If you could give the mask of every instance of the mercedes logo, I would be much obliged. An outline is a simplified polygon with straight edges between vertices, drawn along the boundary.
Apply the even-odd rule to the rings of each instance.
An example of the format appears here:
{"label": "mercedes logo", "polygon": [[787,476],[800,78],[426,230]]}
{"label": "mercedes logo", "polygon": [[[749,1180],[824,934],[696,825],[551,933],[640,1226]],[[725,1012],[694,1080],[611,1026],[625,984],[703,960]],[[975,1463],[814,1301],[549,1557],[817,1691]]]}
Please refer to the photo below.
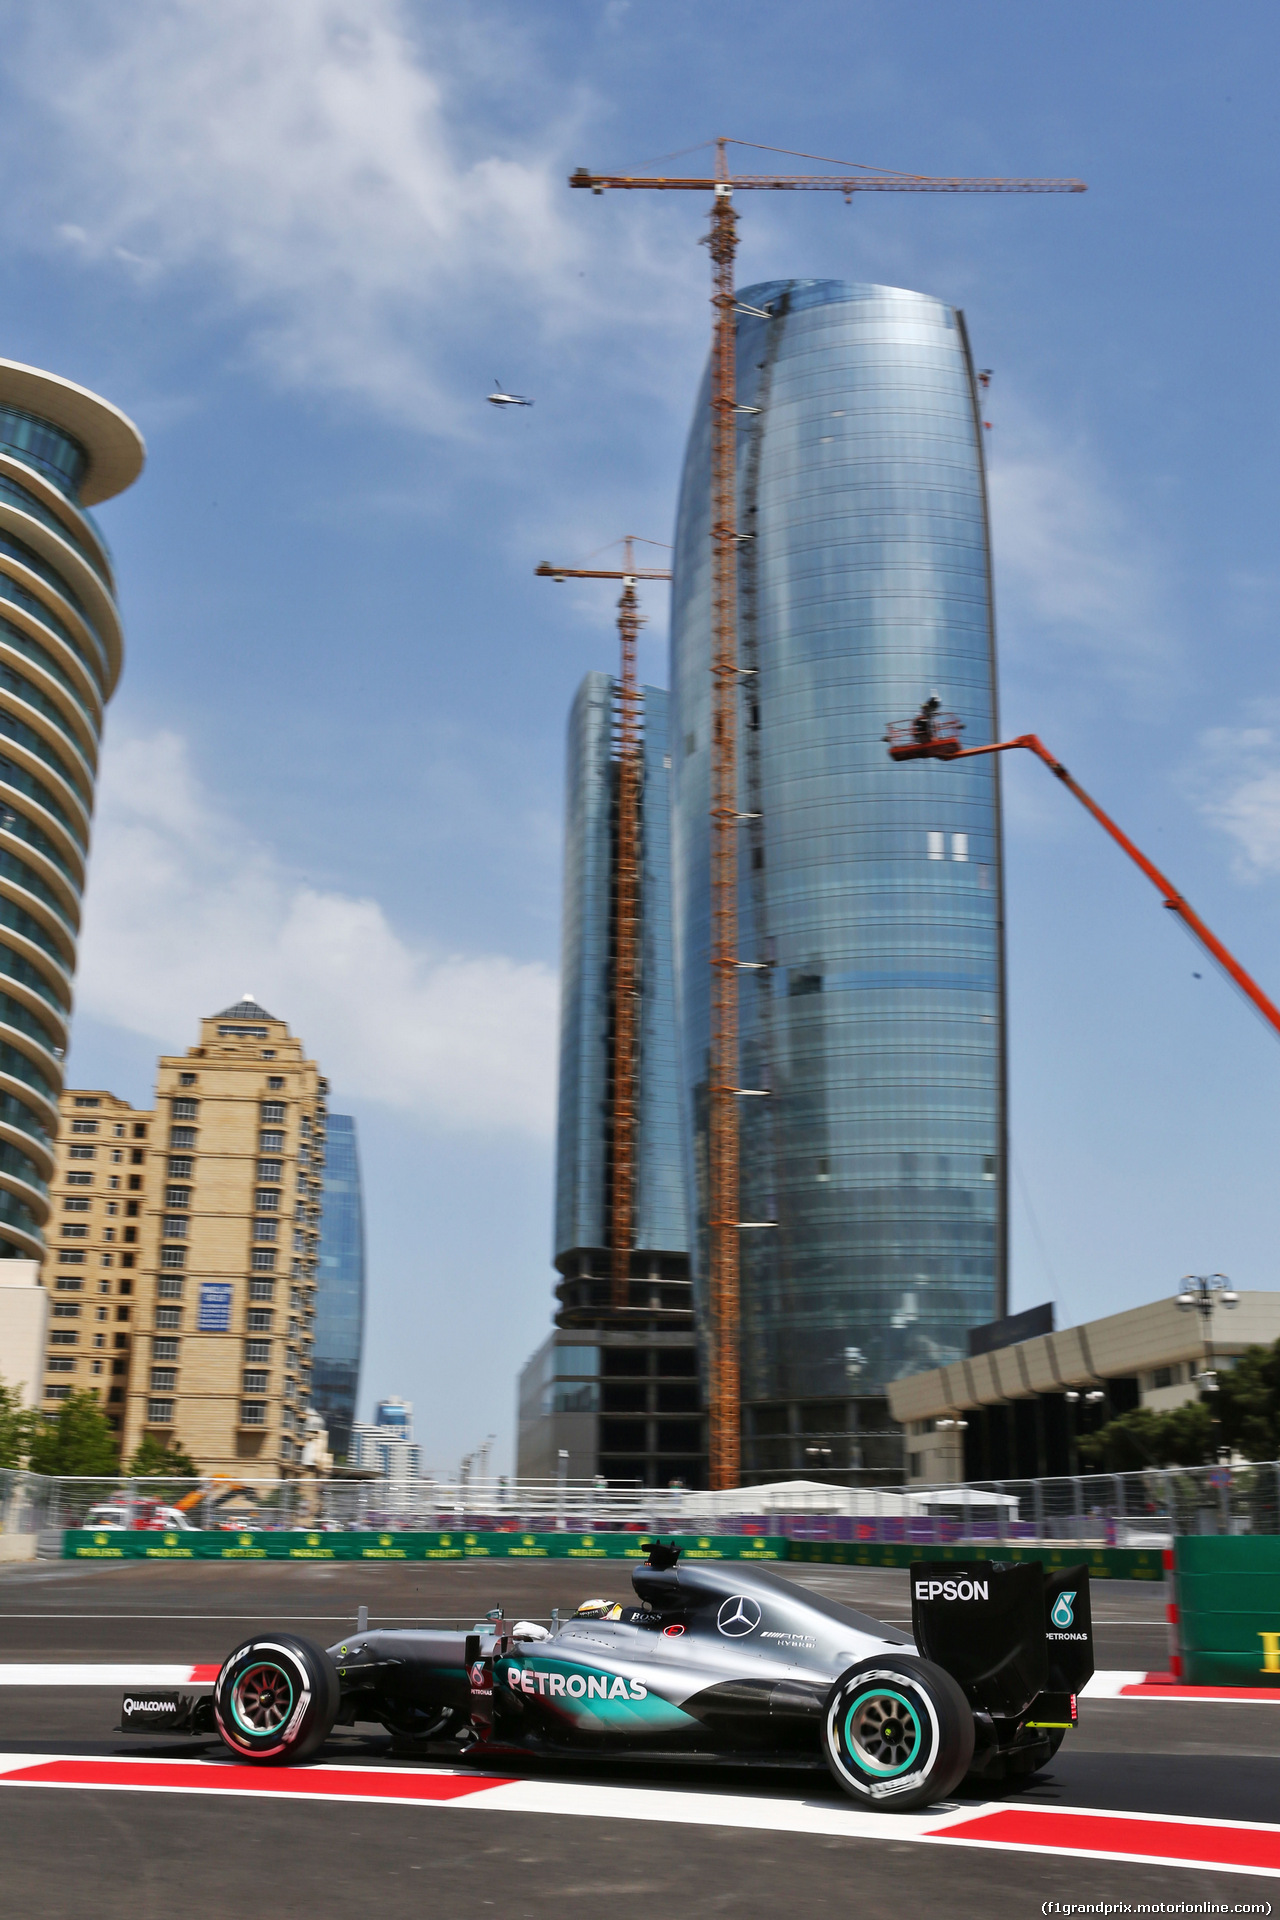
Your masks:
{"label": "mercedes logo", "polygon": [[720,1633],[733,1637],[742,1637],[752,1632],[760,1623],[762,1616],[760,1607],[752,1600],[743,1596],[733,1596],[722,1603],[717,1615],[717,1625]]}

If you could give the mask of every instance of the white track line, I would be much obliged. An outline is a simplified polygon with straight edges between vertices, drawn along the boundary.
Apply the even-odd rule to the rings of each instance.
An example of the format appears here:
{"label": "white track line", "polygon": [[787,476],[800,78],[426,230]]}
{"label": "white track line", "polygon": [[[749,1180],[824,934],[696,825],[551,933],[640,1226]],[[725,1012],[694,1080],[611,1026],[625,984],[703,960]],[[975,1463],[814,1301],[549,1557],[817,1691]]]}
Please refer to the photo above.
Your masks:
{"label": "white track line", "polygon": [[9,1787],[144,1793],[164,1793],[329,1803],[395,1805],[426,1811],[443,1809],[640,1820],[666,1824],[795,1833],[851,1840],[964,1846],[1067,1858],[1092,1858],[1127,1864],[1159,1864],[1280,1878],[1280,1826],[1083,1808],[1026,1806],[1004,1802],[944,1803],[918,1814],[878,1813],[821,1800],[481,1777],[455,1769],[353,1767],[333,1764],[297,1769],[254,1769],[227,1760],[213,1762],[11,1754],[0,1757],[0,1796]]}
{"label": "white track line", "polygon": [[218,1670],[218,1664],[156,1664],[125,1662],[86,1664],[61,1662],[57,1663],[18,1663],[0,1664],[0,1687],[178,1687],[197,1684],[211,1684]]}

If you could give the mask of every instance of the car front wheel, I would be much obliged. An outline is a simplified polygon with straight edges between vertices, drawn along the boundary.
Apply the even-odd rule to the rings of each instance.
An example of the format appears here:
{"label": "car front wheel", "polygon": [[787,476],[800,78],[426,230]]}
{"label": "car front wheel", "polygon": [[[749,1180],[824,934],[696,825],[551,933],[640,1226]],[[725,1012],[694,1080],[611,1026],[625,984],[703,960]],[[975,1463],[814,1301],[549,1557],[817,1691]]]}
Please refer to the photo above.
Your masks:
{"label": "car front wheel", "polygon": [[214,1718],[222,1741],[241,1759],[261,1764],[281,1764],[307,1760],[319,1749],[334,1724],[340,1700],[340,1682],[331,1658],[308,1641],[289,1634],[270,1634],[255,1638],[235,1650],[224,1663],[214,1688]]}
{"label": "car front wheel", "polygon": [[975,1729],[969,1705],[958,1683],[944,1670],[918,1657],[890,1655],[869,1658],[848,1669],[833,1685],[824,1710],[822,1736],[825,1760],[840,1785],[854,1799],[883,1811],[909,1811],[948,1796],[964,1777],[972,1761]]}

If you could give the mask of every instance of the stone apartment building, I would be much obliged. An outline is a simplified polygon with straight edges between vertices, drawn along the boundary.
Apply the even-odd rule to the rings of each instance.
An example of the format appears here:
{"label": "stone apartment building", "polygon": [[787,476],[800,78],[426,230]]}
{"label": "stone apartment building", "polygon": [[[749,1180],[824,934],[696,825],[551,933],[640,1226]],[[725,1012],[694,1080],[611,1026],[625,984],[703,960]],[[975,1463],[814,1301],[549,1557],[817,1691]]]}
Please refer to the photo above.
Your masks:
{"label": "stone apartment building", "polygon": [[50,1416],[76,1390],[96,1389],[113,1426],[120,1431],[123,1421],[144,1256],[145,1201],[152,1156],[154,1114],[136,1109],[106,1090],[64,1090],[59,1099],[60,1124],[41,1279],[50,1296],[43,1380],[34,1401]]}
{"label": "stone apartment building", "polygon": [[49,1414],[78,1387],[98,1390],[128,1460],[146,1432],[182,1445],[203,1472],[286,1476],[302,1463],[311,1390],[314,1303],[323,1185],[328,1085],[287,1025],[247,998],[201,1022],[198,1045],[158,1061],[154,1111],[141,1113],[106,1091],[70,1090],[63,1094],[49,1242],[41,1278],[51,1297],[42,1407]]}
{"label": "stone apartment building", "polygon": [[199,1043],[182,1056],[162,1056],[158,1068],[142,1236],[151,1253],[135,1292],[134,1347],[122,1446],[127,1457],[146,1431],[179,1442],[206,1472],[288,1473],[301,1462],[311,1379],[315,1280],[318,1255],[328,1086],[287,1025],[248,997],[201,1023]]}

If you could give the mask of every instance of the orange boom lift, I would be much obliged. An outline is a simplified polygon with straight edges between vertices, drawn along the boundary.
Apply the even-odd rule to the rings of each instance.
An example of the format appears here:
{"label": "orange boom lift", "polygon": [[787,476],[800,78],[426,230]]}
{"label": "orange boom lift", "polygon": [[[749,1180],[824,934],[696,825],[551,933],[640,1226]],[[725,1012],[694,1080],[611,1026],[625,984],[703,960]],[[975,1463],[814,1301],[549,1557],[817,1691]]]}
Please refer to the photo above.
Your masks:
{"label": "orange boom lift", "polygon": [[1092,815],[1163,895],[1163,904],[1178,917],[1274,1031],[1280,1034],[1280,1011],[1189,904],[1185,898],[1053,756],[1036,734],[1026,734],[1003,741],[965,749],[959,740],[964,724],[954,715],[942,712],[937,697],[929,698],[912,721],[889,724],[885,736],[892,760],[938,759],[947,761],[1017,749],[1031,750]]}
{"label": "orange boom lift", "polygon": [[710,1479],[713,1489],[735,1488],[740,1482],[739,1233],[745,1227],[775,1224],[740,1220],[738,1099],[750,1091],[738,1086],[738,1002],[737,857],[738,808],[736,755],[738,682],[736,440],[737,419],[735,314],[734,268],[737,240],[733,194],[743,190],[841,192],[848,205],[855,193],[1073,193],[1086,191],[1079,179],[933,178],[794,153],[843,170],[834,174],[732,174],[725,151],[731,146],[784,154],[788,151],[722,137],[716,139],[714,171],[708,175],[664,176],[593,173],[583,166],[569,177],[569,185],[601,195],[607,191],[689,191],[713,194],[708,243],[713,267],[711,534],[713,553],[712,620],[711,853],[711,1006],[709,1116]]}
{"label": "orange boom lift", "polygon": [[633,560],[634,536],[625,536],[623,569],[564,568],[541,563],[535,573],[562,582],[568,578],[622,581],[618,612],[621,661],[618,685],[618,820],[615,868],[614,1015],[611,1194],[610,1198],[611,1304],[615,1311],[625,1310],[630,1304],[630,1268],[634,1231],[636,1072],[638,1063],[637,996],[640,906],[639,855],[640,740],[636,645],[643,619],[635,589],[637,580],[671,580],[669,569],[637,568]]}

